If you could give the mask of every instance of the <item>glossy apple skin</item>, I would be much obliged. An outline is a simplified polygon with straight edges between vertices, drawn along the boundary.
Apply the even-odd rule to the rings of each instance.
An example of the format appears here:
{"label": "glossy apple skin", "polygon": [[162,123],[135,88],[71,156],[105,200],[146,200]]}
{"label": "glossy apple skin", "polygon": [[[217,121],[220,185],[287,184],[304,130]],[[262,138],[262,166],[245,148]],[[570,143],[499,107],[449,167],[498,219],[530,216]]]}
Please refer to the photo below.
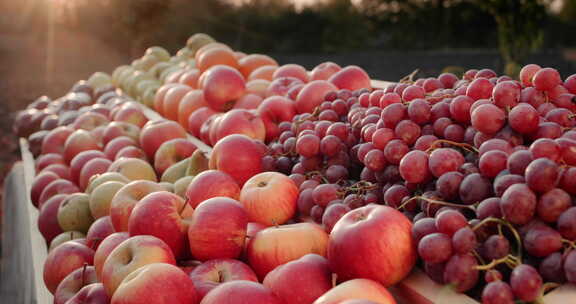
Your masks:
{"label": "glossy apple skin", "polygon": [[259,283],[248,281],[232,281],[221,284],[215,288],[203,298],[200,304],[287,304],[273,294],[271,290]]}
{"label": "glossy apple skin", "polygon": [[128,158],[136,158],[141,159],[145,161],[149,161],[145,153],[142,149],[135,146],[127,146],[129,147],[125,147],[118,151],[116,155],[114,160],[117,160],[123,157]]}
{"label": "glossy apple skin", "polygon": [[188,128],[188,119],[191,114],[198,109],[202,107],[206,107],[207,104],[204,98],[203,91],[201,90],[191,90],[183,97],[179,105],[178,110],[178,121],[180,125],[184,128]]}
{"label": "glossy apple skin", "polygon": [[88,266],[84,267],[80,267],[72,272],[67,276],[62,281],[59,285],[54,295],[54,304],[64,304],[85,286],[90,284],[97,283],[97,279],[95,271],[93,266]]}
{"label": "glossy apple skin", "polygon": [[110,216],[105,216],[96,220],[90,227],[86,235],[87,246],[95,250],[97,250],[101,242],[110,235],[114,233],[115,231],[111,221]]}
{"label": "glossy apple skin", "polygon": [[113,250],[121,243],[126,240],[130,237],[128,232],[115,232],[106,237],[100,244],[96,250],[94,256],[94,265],[97,277],[99,278],[100,282],[102,278],[101,274],[104,263],[106,259]]}
{"label": "glossy apple skin", "polygon": [[63,154],[64,150],[64,144],[69,136],[74,132],[73,128],[66,126],[62,126],[54,129],[49,132],[44,138],[42,144],[41,150],[41,154],[55,153],[59,154]]}
{"label": "glossy apple skin", "polygon": [[107,158],[112,161],[116,159],[116,155],[117,155],[119,151],[126,147],[134,146],[138,145],[136,141],[133,139],[127,136],[122,135],[115,138],[109,141],[106,145],[104,149],[104,153]]}
{"label": "glossy apple skin", "polygon": [[366,206],[350,211],[337,222],[330,235],[330,244],[328,252],[328,257],[332,270],[343,280],[358,278],[368,278],[379,282],[385,286],[393,285],[403,279],[413,268],[417,257],[414,243],[411,232],[412,223],[401,212],[387,206],[370,204]]}
{"label": "glossy apple skin", "polygon": [[111,304],[137,304],[141,303],[158,304],[170,303],[179,304],[197,304],[199,301],[193,284],[189,277],[181,270],[177,267],[173,265],[162,263],[154,263],[143,266],[126,276],[112,297]]}
{"label": "glossy apple skin", "polygon": [[140,200],[135,206],[129,218],[128,226],[128,230],[131,236],[140,235],[152,235],[162,240],[170,247],[176,258],[181,259],[186,258],[189,253],[187,233],[188,229],[188,220],[192,215],[193,209],[181,198],[175,194],[165,191],[160,191],[149,194]]}
{"label": "glossy apple skin", "polygon": [[216,132],[217,133],[216,138],[220,139],[232,134],[242,134],[254,139],[264,141],[266,133],[265,125],[261,117],[252,111],[241,109],[233,109],[223,115],[218,124]]}
{"label": "glossy apple skin", "polygon": [[283,121],[291,121],[296,114],[296,110],[294,104],[294,102],[285,97],[277,96],[273,96],[265,99],[258,107],[257,111],[262,118],[265,126],[266,134],[266,141],[269,142],[279,137],[280,133],[278,128],[278,124]]}
{"label": "glossy apple skin", "polygon": [[224,111],[233,107],[235,101],[245,93],[245,79],[237,70],[231,67],[223,65],[216,65],[203,72],[207,73],[203,85],[204,98],[211,108],[218,111]]}
{"label": "glossy apple skin", "polygon": [[333,288],[316,300],[313,304],[337,304],[348,303],[347,300],[359,299],[371,301],[380,304],[397,304],[393,297],[385,287],[379,283],[375,281],[367,279],[354,279],[342,283]]}
{"label": "glossy apple skin", "polygon": [[341,66],[333,62],[324,62],[315,67],[311,72],[310,75],[311,80],[328,80],[332,75],[336,73],[342,69]]}
{"label": "glossy apple skin", "polygon": [[322,217],[322,223],[328,233],[331,233],[332,229],[342,216],[343,216],[352,209],[347,205],[339,203],[331,204],[326,208]]}
{"label": "glossy apple skin", "polygon": [[326,256],[328,245],[328,235],[321,226],[313,223],[299,223],[295,224],[283,225],[275,227],[269,227],[258,232],[249,242],[247,250],[247,259],[249,264],[260,278],[262,279],[271,271],[278,266],[297,259],[311,253]]}
{"label": "glossy apple skin", "polygon": [[136,181],[137,180],[146,180],[156,182],[157,180],[157,176],[155,171],[151,164],[146,161],[139,158],[119,158],[109,165],[108,172],[115,172],[119,173],[123,175],[130,180]]}
{"label": "glossy apple skin", "polygon": [[240,194],[240,201],[249,215],[249,220],[253,222],[258,222],[268,226],[284,224],[294,216],[296,212],[299,193],[298,187],[290,178],[283,174],[275,172],[263,172],[254,176],[247,181],[242,188]]}
{"label": "glossy apple skin", "polygon": [[105,158],[106,156],[102,151],[96,150],[87,150],[89,151],[84,151],[75,156],[72,160],[70,164],[70,170],[72,181],[77,184],[79,183],[80,173],[85,164],[89,161],[95,158]]}
{"label": "glossy apple skin", "polygon": [[72,126],[75,129],[81,129],[85,130],[90,131],[94,129],[99,126],[106,125],[110,122],[107,117],[99,113],[91,112],[87,112],[77,117]]}
{"label": "glossy apple skin", "polygon": [[304,83],[303,81],[297,78],[293,77],[279,77],[281,78],[276,78],[272,80],[268,87],[266,91],[265,97],[278,96],[284,96],[288,93],[290,89],[296,86],[303,85]]}
{"label": "glossy apple skin", "polygon": [[61,154],[55,153],[50,153],[46,154],[43,154],[36,158],[36,169],[38,173],[48,166],[54,164],[60,164],[65,165],[65,163]]}
{"label": "glossy apple skin", "polygon": [[273,77],[275,79],[283,77],[292,77],[300,79],[302,82],[306,83],[309,81],[309,77],[308,73],[305,68],[299,65],[295,64],[286,64],[281,66],[274,72]]}
{"label": "glossy apple skin", "polygon": [[41,194],[45,187],[49,185],[53,181],[60,179],[58,175],[52,172],[42,172],[35,177],[31,187],[30,195],[31,201],[36,208],[39,204],[39,199]]}
{"label": "glossy apple skin", "polygon": [[133,236],[119,244],[109,255],[106,259],[102,268],[101,277],[102,282],[108,294],[113,297],[116,290],[124,278],[137,269],[143,266],[154,263],[165,263],[175,265],[176,262],[173,254],[169,247],[161,240],[153,236]]}
{"label": "glossy apple skin", "polygon": [[178,121],[178,114],[179,106],[184,96],[193,89],[185,85],[181,85],[170,89],[167,93],[164,99],[163,108],[164,117],[168,119]]}
{"label": "glossy apple skin", "polygon": [[71,176],[70,169],[66,164],[62,164],[56,163],[58,164],[53,164],[48,166],[44,168],[41,172],[52,172],[59,176],[62,180],[63,179],[71,181]]}
{"label": "glossy apple skin", "polygon": [[69,194],[59,194],[52,197],[44,203],[40,211],[37,222],[38,224],[38,228],[48,245],[56,236],[63,232],[63,231],[58,222],[57,216],[60,205]]}
{"label": "glossy apple skin", "polygon": [[188,228],[188,237],[191,253],[194,258],[201,261],[205,261],[213,259],[229,258],[233,259],[239,257],[243,251],[246,234],[246,229],[248,222],[248,216],[242,206],[238,201],[225,197],[216,197],[207,200],[198,205],[194,212]]}
{"label": "glossy apple skin", "polygon": [[74,241],[69,241],[59,245],[50,252],[49,252],[44,264],[43,278],[46,287],[53,295],[61,281],[70,273],[86,264],[93,265],[94,251],[85,245]]}
{"label": "glossy apple skin", "polygon": [[122,187],[113,197],[110,206],[110,215],[114,228],[117,232],[124,231],[128,231],[128,224],[130,215],[137,202],[139,201],[147,195],[154,192],[163,191],[164,189],[158,184],[154,182],[143,180],[137,180],[129,183]]}
{"label": "glossy apple skin", "polygon": [[78,184],[81,190],[85,190],[89,183],[91,178],[96,175],[106,173],[111,166],[113,162],[106,158],[95,158],[90,160],[85,164],[80,173],[80,176]]}
{"label": "glossy apple skin", "polygon": [[63,179],[57,179],[52,182],[45,187],[41,194],[39,198],[38,203],[39,208],[42,208],[43,204],[49,199],[54,196],[58,194],[69,194],[76,193],[80,191],[80,189],[70,181]]}
{"label": "glossy apple skin", "polygon": [[182,84],[184,84],[192,88],[193,89],[197,89],[198,79],[201,73],[198,69],[192,69],[185,72],[179,77],[178,82]]}
{"label": "glossy apple skin", "polygon": [[234,134],[225,137],[218,141],[213,148],[209,164],[210,169],[215,169],[225,172],[235,179],[240,186],[253,176],[263,171],[261,161],[264,155],[264,153],[252,139],[244,135]]}
{"label": "glossy apple skin", "polygon": [[161,120],[157,121],[150,121],[143,127],[140,133],[140,139],[139,137],[140,146],[146,153],[147,157],[154,160],[154,156],[159,147],[165,142],[171,139],[180,138],[186,138],[186,131],[177,122],[165,120]]}
{"label": "glossy apple skin", "polygon": [[189,115],[188,120],[188,125],[187,129],[192,135],[196,137],[200,137],[200,133],[202,125],[211,117],[214,115],[221,114],[221,112],[216,111],[209,107],[205,106],[206,107],[201,107]]}
{"label": "glossy apple skin", "polygon": [[117,137],[126,136],[136,141],[139,141],[139,136],[141,129],[135,125],[125,122],[112,122],[106,126],[103,132],[103,136],[102,140],[104,145],[106,145],[112,140]]}
{"label": "glossy apple skin", "polygon": [[300,304],[308,304],[314,301],[332,288],[332,273],[330,270],[328,261],[325,257],[315,254],[308,254],[298,259],[279,266],[267,274],[263,281],[263,285],[271,289],[276,295],[287,303]]}
{"label": "glossy apple skin", "polygon": [[165,170],[174,164],[192,155],[192,153],[198,148],[192,142],[187,139],[181,138],[177,138],[165,142],[159,147],[155,154],[154,161],[154,167],[159,177],[163,174]]}
{"label": "glossy apple skin", "polygon": [[234,106],[234,108],[241,108],[250,109],[257,108],[258,105],[266,96],[268,88],[271,82],[267,80],[261,79],[256,79],[247,82],[246,87],[246,94],[238,100],[238,101]]}
{"label": "glossy apple skin", "polygon": [[254,70],[264,66],[268,66],[277,67],[278,65],[277,61],[269,56],[261,54],[251,54],[244,57],[238,61],[239,66],[239,70],[246,78],[250,76]]}
{"label": "glossy apple skin", "polygon": [[319,106],[323,102],[326,95],[329,92],[337,91],[339,89],[334,85],[328,81],[320,80],[316,80],[308,83],[303,87],[297,96],[295,103],[296,109],[298,113],[312,113],[318,105]]}
{"label": "glossy apple skin", "polygon": [[110,304],[110,299],[101,283],[94,283],[85,286],[66,302],[66,304]]}
{"label": "glossy apple skin", "polygon": [[252,72],[247,79],[248,79],[248,81],[259,79],[270,81],[272,81],[274,72],[276,71],[278,67],[276,66],[262,66],[258,68],[252,71]]}
{"label": "glossy apple skin", "polygon": [[188,203],[195,209],[201,203],[206,200],[215,197],[228,197],[238,201],[240,193],[240,188],[236,181],[229,175],[221,171],[215,170],[208,170],[202,172],[196,176],[188,186],[185,195]]}
{"label": "glossy apple skin", "polygon": [[190,277],[201,300],[207,293],[216,287],[223,283],[236,280],[243,280],[247,281],[258,282],[258,279],[256,275],[250,267],[241,261],[232,259],[213,259],[205,262],[198,266],[190,273]]}
{"label": "glossy apple skin", "polygon": [[64,144],[64,159],[66,163],[70,163],[73,158],[78,154],[83,151],[92,150],[101,150],[101,145],[88,131],[84,130],[76,130],[67,138]]}
{"label": "glossy apple skin", "polygon": [[353,91],[361,89],[366,88],[370,89],[372,87],[369,75],[361,68],[357,66],[352,65],[344,68],[331,76],[328,81],[333,84],[340,89],[347,89]]}
{"label": "glossy apple skin", "polygon": [[167,83],[159,88],[156,93],[154,100],[154,110],[157,112],[161,115],[163,115],[163,105],[165,97],[168,91],[172,88],[179,86],[183,86],[182,84],[176,83]]}
{"label": "glossy apple skin", "polygon": [[140,128],[144,126],[148,120],[144,113],[139,105],[131,103],[126,104],[121,106],[118,111],[114,112],[113,119],[114,121],[125,122],[132,124]]}

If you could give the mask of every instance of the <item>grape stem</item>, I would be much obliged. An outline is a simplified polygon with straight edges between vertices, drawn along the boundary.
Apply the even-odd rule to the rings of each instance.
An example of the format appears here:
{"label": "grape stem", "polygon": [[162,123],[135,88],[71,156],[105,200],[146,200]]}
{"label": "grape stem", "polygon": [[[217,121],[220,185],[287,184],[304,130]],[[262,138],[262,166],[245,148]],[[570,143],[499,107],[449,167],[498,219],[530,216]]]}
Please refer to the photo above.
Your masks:
{"label": "grape stem", "polygon": [[[475,268],[478,270],[489,270],[500,264],[505,263],[509,266],[510,266],[509,263],[514,265],[515,266],[514,264],[517,264],[516,257],[510,254],[506,256],[499,259],[492,260],[489,264],[476,266]],[[510,267],[512,268],[514,268],[515,267]]]}
{"label": "grape stem", "polygon": [[473,146],[469,144],[464,143],[460,143],[448,140],[442,139],[437,139],[439,140],[435,140],[425,152],[429,153],[438,148],[438,145],[443,143],[448,144],[459,147],[469,152],[479,153],[478,149],[477,149]]}
{"label": "grape stem", "polygon": [[495,222],[501,225],[505,225],[512,233],[514,236],[516,240],[517,246],[517,261],[518,263],[522,263],[522,242],[519,234],[515,228],[508,222],[502,219],[491,217],[489,217],[484,219],[479,223],[472,228],[473,232],[474,231],[478,229],[482,226],[488,223]]}
{"label": "grape stem", "polygon": [[400,79],[398,82],[401,83],[406,83],[410,84],[414,83],[414,81],[413,79],[415,76],[419,71],[419,69],[415,69],[414,71]]}
{"label": "grape stem", "polygon": [[570,248],[575,249],[576,249],[576,243],[572,241],[562,238],[561,241],[563,243],[567,244]]}
{"label": "grape stem", "polygon": [[401,205],[396,209],[401,209],[405,207],[407,204],[413,200],[420,199],[430,203],[459,208],[466,208],[470,209],[474,212],[474,207],[471,205],[464,205],[446,202],[432,199],[424,197],[425,196],[415,196],[407,200]]}

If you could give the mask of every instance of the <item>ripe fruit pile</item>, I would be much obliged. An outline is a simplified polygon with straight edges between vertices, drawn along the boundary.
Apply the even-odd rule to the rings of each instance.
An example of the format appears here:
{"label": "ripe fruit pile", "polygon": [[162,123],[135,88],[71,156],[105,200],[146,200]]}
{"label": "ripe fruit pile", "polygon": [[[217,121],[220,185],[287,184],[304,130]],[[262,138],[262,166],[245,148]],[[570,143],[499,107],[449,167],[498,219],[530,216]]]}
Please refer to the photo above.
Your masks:
{"label": "ripe fruit pile", "polygon": [[[539,300],[553,283],[576,282],[576,207],[572,206],[576,192],[576,136],[576,74],[563,81],[554,69],[530,65],[523,68],[518,82],[485,69],[467,71],[461,80],[451,73],[414,81],[411,76],[383,89],[372,90],[369,76],[360,67],[323,63],[309,72],[295,64],[279,66],[274,59],[260,54],[244,55],[202,34],[192,36],[174,58],[159,46],[148,49],[143,57],[109,75],[98,73],[74,86],[70,93],[59,99],[40,98],[17,116],[16,133],[29,138],[38,173],[31,188],[31,202],[40,209],[39,228],[51,248],[45,264],[44,281],[58,303],[280,303],[315,304],[396,303],[386,288],[403,280],[417,262],[434,281],[489,303]],[[167,119],[149,121],[139,102],[155,110]],[[209,151],[187,139],[188,132],[214,148]]]}

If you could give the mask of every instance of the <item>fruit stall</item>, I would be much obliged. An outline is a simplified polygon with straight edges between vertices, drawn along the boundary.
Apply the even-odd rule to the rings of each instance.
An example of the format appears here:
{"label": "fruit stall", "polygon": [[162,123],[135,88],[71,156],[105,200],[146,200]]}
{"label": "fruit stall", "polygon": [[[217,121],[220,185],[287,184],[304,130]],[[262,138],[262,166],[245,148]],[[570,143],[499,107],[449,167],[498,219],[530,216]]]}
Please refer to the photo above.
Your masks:
{"label": "fruit stall", "polygon": [[564,78],[553,68],[530,64],[523,67],[517,80],[488,69],[468,70],[461,77],[448,73],[418,79],[414,73],[396,82],[374,80],[361,67],[325,62],[309,70],[297,64],[279,65],[273,57],[260,54],[244,54],[203,34],[194,34],[174,56],[161,47],[150,47],[142,57],[109,73],[98,72],[76,83],[60,98],[40,97],[16,116],[15,131],[20,138],[22,160],[6,178],[3,249],[0,296],[4,299],[25,298],[25,303],[77,304],[82,303],[302,304],[481,303],[576,303],[576,74]]}

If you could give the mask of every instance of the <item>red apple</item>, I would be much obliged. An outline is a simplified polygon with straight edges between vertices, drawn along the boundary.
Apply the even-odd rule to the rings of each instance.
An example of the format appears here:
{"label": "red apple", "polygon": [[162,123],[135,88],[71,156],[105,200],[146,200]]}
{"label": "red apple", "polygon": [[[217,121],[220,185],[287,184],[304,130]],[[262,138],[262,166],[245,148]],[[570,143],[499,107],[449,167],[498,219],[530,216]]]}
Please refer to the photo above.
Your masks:
{"label": "red apple", "polygon": [[66,302],[66,304],[110,304],[110,299],[101,283],[94,283],[85,286]]}
{"label": "red apple", "polygon": [[332,75],[336,73],[342,69],[339,65],[333,62],[327,61],[329,62],[324,62],[318,65],[311,71],[310,76],[311,80],[328,80]]}
{"label": "red apple", "polygon": [[224,197],[214,197],[203,202],[195,209],[188,228],[188,236],[190,248],[193,257],[201,261],[222,258],[238,258],[243,250],[246,234],[246,229],[248,222],[248,217],[244,208],[240,205],[238,201]]}
{"label": "red apple", "polygon": [[93,266],[86,266],[86,265],[75,270],[66,276],[61,282],[58,286],[54,295],[54,304],[65,304],[70,299],[85,286],[90,284],[97,283],[97,279],[95,271]]}
{"label": "red apple", "polygon": [[106,126],[103,133],[103,144],[106,145],[112,140],[117,137],[126,136],[138,142],[140,133],[140,128],[130,123],[125,122],[121,122],[115,121]]}
{"label": "red apple", "polygon": [[51,114],[43,118],[40,127],[43,130],[52,130],[58,127],[59,116],[55,114]]}
{"label": "red apple", "polygon": [[116,290],[120,285],[123,279],[139,268],[146,265],[154,263],[165,263],[175,265],[175,258],[169,247],[161,240],[153,236],[134,236],[124,241],[114,248],[105,261],[102,269],[101,278],[103,284],[108,294],[113,297]]}
{"label": "red apple", "polygon": [[163,108],[163,115],[168,119],[176,121],[178,120],[178,112],[180,103],[186,94],[192,91],[192,88],[185,85],[180,85],[182,86],[177,86],[168,90],[164,99]]}
{"label": "red apple", "polygon": [[108,171],[111,172],[117,172],[123,175],[130,180],[142,180],[157,181],[157,177],[153,167],[146,161],[138,158],[118,158],[109,166]]}
{"label": "red apple", "polygon": [[243,95],[245,91],[245,81],[243,76],[235,69],[231,67],[223,65],[216,65],[203,72],[207,73],[205,78],[203,87],[204,97],[209,106],[213,109],[219,111],[224,111],[232,108],[235,101]]}
{"label": "red apple", "polygon": [[46,172],[50,172],[54,173],[60,177],[62,179],[70,180],[71,182],[71,176],[70,169],[67,165],[61,164],[53,164],[44,168],[40,173]]}
{"label": "red apple", "polygon": [[101,274],[102,272],[102,268],[106,259],[115,248],[121,243],[129,238],[129,234],[126,232],[117,232],[111,234],[104,239],[100,244],[96,250],[94,256],[94,265],[97,276],[100,281],[102,278]]}
{"label": "red apple", "polygon": [[77,184],[79,183],[80,175],[81,171],[87,162],[93,159],[98,158],[106,158],[106,155],[102,151],[96,150],[88,150],[79,153],[74,157],[70,163],[70,172],[72,181]]}
{"label": "red apple", "polygon": [[160,114],[161,115],[163,115],[163,105],[165,97],[167,93],[170,89],[178,86],[182,86],[182,84],[176,83],[166,83],[157,90],[156,93],[154,100],[154,110]]}
{"label": "red apple", "polygon": [[201,90],[191,90],[183,97],[179,105],[178,110],[178,121],[180,125],[184,128],[188,129],[188,119],[193,112],[202,107],[208,106],[204,98],[203,91]]}
{"label": "red apple", "polygon": [[249,179],[244,185],[240,193],[240,201],[248,213],[250,221],[261,223],[268,226],[284,224],[293,217],[296,211],[299,192],[298,188],[294,182],[288,176],[275,172],[264,172],[256,175]]}
{"label": "red apple", "polygon": [[94,255],[94,251],[85,245],[75,241],[68,241],[58,246],[48,253],[48,255],[44,263],[44,269],[43,278],[46,286],[49,291],[54,294],[59,284],[68,274],[81,267],[85,264],[92,265]]}
{"label": "red apple", "polygon": [[69,241],[74,241],[80,243],[78,244],[86,245],[85,236],[85,234],[77,231],[65,231],[53,238],[49,245],[48,252],[52,251],[60,245]]}
{"label": "red apple", "polygon": [[116,154],[122,149],[126,147],[133,146],[138,146],[137,141],[127,136],[118,136],[108,142],[105,147],[104,150],[105,157],[106,157],[111,160],[115,160],[116,158]]}
{"label": "red apple", "polygon": [[127,146],[118,151],[116,155],[114,160],[117,160],[121,158],[136,158],[144,160],[144,161],[148,161],[148,159],[145,152],[141,149],[135,146]]}
{"label": "red apple", "polygon": [[85,164],[80,173],[80,178],[78,184],[81,190],[85,190],[89,183],[91,178],[94,176],[107,172],[110,167],[111,167],[112,163],[109,159],[103,158],[95,158],[90,160]]}
{"label": "red apple", "polygon": [[209,198],[218,197],[228,197],[237,200],[240,194],[240,188],[234,179],[224,172],[216,170],[208,170],[202,172],[195,177],[186,189],[186,193],[187,203],[191,205],[193,208],[197,208],[198,205]]}
{"label": "red apple", "polygon": [[187,129],[194,137],[199,137],[200,135],[201,128],[205,121],[206,121],[212,116],[220,113],[208,107],[201,107],[195,111],[189,116],[188,121],[188,125]]}
{"label": "red apple", "polygon": [[247,94],[241,97],[235,104],[233,108],[234,109],[244,109],[248,110],[257,109],[263,99],[262,96],[252,93],[247,93]]}
{"label": "red apple", "polygon": [[263,152],[255,141],[245,135],[235,134],[224,137],[219,140],[213,148],[209,164],[210,169],[216,169],[226,173],[236,180],[239,185],[243,185],[248,179],[262,171],[261,161],[264,155]]}
{"label": "red apple", "polygon": [[184,84],[196,90],[198,82],[198,79],[201,73],[199,69],[193,68],[195,69],[188,70],[181,74],[178,80],[179,83]]}
{"label": "red apple", "polygon": [[272,81],[274,72],[278,69],[278,67],[269,65],[270,66],[262,66],[252,71],[252,73],[248,76],[247,80],[249,81],[259,79],[270,81]]}
{"label": "red apple", "polygon": [[268,66],[277,67],[278,63],[272,58],[266,55],[258,54],[251,54],[244,57],[238,61],[239,66],[239,70],[246,78],[250,76],[254,70],[264,66]]}
{"label": "red apple", "polygon": [[308,254],[298,259],[279,266],[267,274],[263,282],[264,286],[270,288],[279,298],[283,299],[285,303],[302,304],[308,304],[313,302],[325,293],[332,288],[332,273],[330,270],[328,261],[325,257],[315,254]]}
{"label": "red apple", "polygon": [[232,259],[213,259],[205,262],[194,268],[190,274],[190,276],[200,299],[204,298],[207,293],[216,287],[223,283],[231,281],[240,280],[258,282],[257,276],[249,266],[240,261]]}
{"label": "red apple", "polygon": [[320,80],[315,80],[305,85],[299,93],[295,101],[296,109],[298,113],[312,113],[318,105],[319,106],[322,102],[324,102],[326,94],[330,92],[336,91],[339,89],[334,85],[328,81]]}
{"label": "red apple", "polygon": [[136,203],[149,194],[155,192],[162,191],[165,189],[157,183],[145,180],[137,180],[129,183],[122,187],[114,196],[110,204],[110,216],[116,232],[124,231],[128,231],[128,224],[130,215]]}
{"label": "red apple", "polygon": [[165,142],[171,139],[180,138],[187,138],[186,131],[177,122],[165,120],[159,120],[157,121],[150,121],[143,127],[140,133],[140,139],[139,137],[140,146],[146,153],[147,157],[154,160],[154,156],[158,148]]}
{"label": "red apple", "polygon": [[219,285],[210,292],[202,299],[201,304],[286,304],[274,294],[273,294],[271,290],[259,283],[248,281],[239,280],[224,283]]}
{"label": "red apple", "polygon": [[173,265],[162,263],[153,263],[141,267],[128,274],[122,281],[112,296],[111,304],[138,304],[142,303],[153,304],[163,304],[167,303],[176,304],[198,304],[199,302],[193,283],[187,275],[177,267]]}
{"label": "red apple", "polygon": [[189,140],[184,138],[176,138],[165,142],[159,147],[155,154],[154,159],[154,167],[159,177],[163,174],[165,170],[174,164],[179,162],[191,156],[193,152],[197,149],[196,145]]}
{"label": "red apple", "polygon": [[64,144],[64,159],[66,163],[70,163],[75,156],[81,152],[89,150],[101,150],[101,145],[88,131],[84,130],[76,130],[67,138]]}
{"label": "red apple", "polygon": [[188,228],[188,223],[192,215],[193,209],[181,198],[175,194],[165,191],[160,191],[149,194],[140,200],[135,206],[129,218],[128,225],[128,230],[131,236],[140,235],[152,235],[162,240],[170,247],[176,258],[181,259],[185,257],[189,254],[187,234]]}
{"label": "red apple", "polygon": [[328,81],[340,89],[347,89],[353,91],[365,88],[369,89],[372,88],[371,84],[371,80],[368,74],[361,68],[357,66],[352,65],[344,68],[331,76]]}
{"label": "red apple", "polygon": [[342,283],[330,290],[321,297],[316,300],[313,304],[338,304],[349,303],[348,300],[365,300],[374,302],[380,304],[397,304],[393,297],[385,287],[379,283],[375,281],[367,279],[354,279]]}
{"label": "red apple", "polygon": [[94,104],[89,107],[88,113],[97,113],[103,115],[108,119],[110,114],[111,109],[112,108],[108,106],[103,104]]}
{"label": "red apple", "polygon": [[109,121],[107,117],[99,113],[91,112],[87,112],[77,117],[72,126],[75,129],[82,129],[87,131],[91,131],[97,127],[104,125],[108,125]]}
{"label": "red apple", "polygon": [[62,179],[59,179],[52,182],[45,187],[40,196],[38,202],[38,206],[41,208],[46,201],[54,196],[58,194],[70,194],[75,193],[80,191],[80,189],[70,181]]}
{"label": "red apple", "polygon": [[119,122],[124,122],[129,123],[141,128],[146,124],[148,120],[142,110],[141,106],[135,103],[126,103],[120,107],[118,111],[113,114],[113,120]]}
{"label": "red apple", "polygon": [[233,109],[224,114],[217,125],[216,134],[216,138],[220,139],[232,134],[242,134],[254,139],[264,141],[266,133],[265,125],[261,117],[251,111],[242,109]]}
{"label": "red apple", "polygon": [[87,233],[86,238],[87,246],[95,250],[97,250],[101,242],[107,237],[115,232],[114,228],[111,221],[110,216],[105,216],[96,220],[90,227]]}
{"label": "red apple", "polygon": [[342,217],[334,227],[330,236],[330,242],[328,257],[332,270],[343,280],[358,278],[367,278],[375,280],[381,283],[385,286],[389,286],[400,281],[412,270],[417,256],[411,232],[412,223],[402,213],[391,207],[371,204],[351,211]]}
{"label": "red apple", "polygon": [[313,253],[326,256],[328,245],[328,235],[321,226],[313,223],[298,223],[296,224],[284,225],[269,227],[258,232],[255,237],[249,240],[247,251],[247,260],[261,280],[271,271],[277,267],[291,261],[296,260],[308,254]]}
{"label": "red apple", "polygon": [[266,91],[265,97],[276,96],[285,96],[291,88],[305,83],[301,80],[294,77],[281,77],[279,78],[275,78],[269,85]]}
{"label": "red apple", "polygon": [[60,179],[60,176],[53,172],[49,171],[44,171],[46,172],[42,172],[35,177],[31,187],[30,195],[32,204],[38,208],[40,196],[45,187],[49,185],[53,181]]}
{"label": "red apple", "polygon": [[69,194],[59,194],[52,197],[44,203],[40,211],[37,222],[39,230],[48,244],[57,236],[63,231],[58,222],[57,216],[60,205]]}
{"label": "red apple", "polygon": [[273,96],[265,99],[258,107],[258,112],[264,122],[266,133],[266,141],[269,142],[279,137],[280,131],[278,127],[278,124],[284,121],[291,121],[296,114],[296,110],[293,102],[285,97],[277,96]]}
{"label": "red apple", "polygon": [[309,77],[308,73],[305,68],[299,65],[295,64],[286,64],[281,66],[275,71],[273,75],[273,79],[277,79],[283,77],[292,77],[300,79],[302,82],[306,83],[309,81]]}
{"label": "red apple", "polygon": [[219,139],[217,136],[217,132],[219,129],[219,123],[224,115],[225,114],[217,114],[210,117],[202,126],[200,132],[200,139],[204,142],[211,146],[213,146]]}
{"label": "red apple", "polygon": [[39,156],[36,160],[36,171],[39,172],[43,170],[46,167],[53,164],[59,164],[66,165],[66,163],[65,163],[62,155],[57,153],[47,153],[49,154],[44,154]]}
{"label": "red apple", "polygon": [[64,145],[68,137],[74,132],[73,128],[66,126],[62,126],[54,129],[49,132],[44,138],[42,143],[41,152],[42,154],[55,153],[59,154],[63,154],[64,150]]}

